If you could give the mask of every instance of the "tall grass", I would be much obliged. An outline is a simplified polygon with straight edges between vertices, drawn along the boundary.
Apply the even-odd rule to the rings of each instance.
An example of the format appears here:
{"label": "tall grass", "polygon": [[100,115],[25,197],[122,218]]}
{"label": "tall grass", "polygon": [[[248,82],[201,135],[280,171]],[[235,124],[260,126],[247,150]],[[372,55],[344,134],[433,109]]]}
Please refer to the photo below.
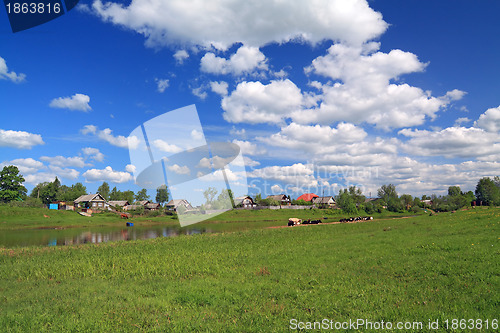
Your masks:
{"label": "tall grass", "polygon": [[459,212],[356,224],[323,225],[214,234],[92,245],[45,248],[0,249],[0,331],[157,331],[233,331],[256,332],[289,330],[291,318],[301,321],[318,321],[324,318],[339,321],[361,318],[374,321],[420,321],[471,318],[491,319],[498,318],[500,279],[498,230],[500,222],[500,209]]}

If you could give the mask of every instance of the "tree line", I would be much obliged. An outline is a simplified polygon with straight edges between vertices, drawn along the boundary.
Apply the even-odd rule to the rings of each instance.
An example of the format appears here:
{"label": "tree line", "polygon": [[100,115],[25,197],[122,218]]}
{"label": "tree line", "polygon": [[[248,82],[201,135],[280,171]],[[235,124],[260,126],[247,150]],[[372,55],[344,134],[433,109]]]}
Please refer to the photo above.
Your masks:
{"label": "tree line", "polygon": [[[25,180],[16,166],[5,166],[0,173],[0,202],[6,203],[19,201],[27,201],[31,204],[47,204],[58,201],[72,202],[81,196],[88,194],[86,187],[80,181],[70,186],[62,185],[57,176],[53,182],[43,182],[36,185],[28,196],[27,190],[23,185]],[[151,198],[148,194],[146,189],[141,189],[136,194],[133,190],[121,191],[114,186],[112,190],[107,182],[103,182],[98,188],[97,192],[107,201],[127,201],[132,204],[136,201],[151,200]],[[169,201],[169,192],[166,185],[162,185],[157,189],[156,198],[156,202],[163,204]]]}
{"label": "tree line", "polygon": [[[484,177],[479,180],[474,191],[462,192],[459,186],[449,186],[447,196],[424,195],[420,198],[405,194],[399,196],[393,184],[383,185],[377,190],[378,199],[367,201],[360,188],[352,186],[347,189],[342,189],[335,198],[338,207],[350,214],[355,214],[359,211],[370,213],[384,209],[395,212],[415,210],[419,208],[430,208],[437,211],[449,211],[456,210],[469,205],[475,201],[477,205],[500,206],[500,176],[495,176],[494,178]],[[0,202],[4,203],[15,202],[41,203],[46,204],[57,201],[65,201],[70,202],[87,193],[86,187],[79,182],[70,186],[62,185],[56,176],[54,182],[45,182],[37,184],[28,196],[27,191],[23,184],[25,180],[16,166],[10,165],[3,168],[0,172]],[[145,189],[141,189],[136,193],[130,190],[120,191],[114,186],[112,190],[107,182],[102,182],[97,191],[108,201],[127,201],[131,203],[144,200],[152,200]],[[203,193],[206,199],[206,206],[214,208],[228,200],[233,201],[233,195],[230,190],[222,191],[217,198],[217,189],[209,188]],[[170,195],[166,185],[162,185],[157,190],[155,199],[157,203],[163,204],[169,201]],[[260,205],[267,205],[280,204],[271,199],[263,199],[261,194],[257,194],[254,201]],[[291,203],[305,204],[294,199]]]}

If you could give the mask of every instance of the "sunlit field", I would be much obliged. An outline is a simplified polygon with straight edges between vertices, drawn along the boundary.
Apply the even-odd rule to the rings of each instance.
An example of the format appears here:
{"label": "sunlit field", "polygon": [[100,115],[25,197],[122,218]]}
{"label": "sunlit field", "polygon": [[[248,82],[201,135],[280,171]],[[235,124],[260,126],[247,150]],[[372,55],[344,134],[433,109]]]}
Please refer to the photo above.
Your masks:
{"label": "sunlit field", "polygon": [[[498,320],[500,280],[499,239],[500,209],[487,208],[395,219],[376,219],[367,223],[318,225],[281,228],[270,228],[92,245],[0,249],[0,332],[58,331],[178,331],[237,331],[254,332],[291,330],[292,323],[328,320],[343,322],[361,318],[368,321],[422,322],[424,330],[411,329],[404,332],[424,331],[428,322],[439,320],[441,331],[461,331],[451,329],[452,319]],[[442,325],[447,319],[451,324],[447,330]]]}

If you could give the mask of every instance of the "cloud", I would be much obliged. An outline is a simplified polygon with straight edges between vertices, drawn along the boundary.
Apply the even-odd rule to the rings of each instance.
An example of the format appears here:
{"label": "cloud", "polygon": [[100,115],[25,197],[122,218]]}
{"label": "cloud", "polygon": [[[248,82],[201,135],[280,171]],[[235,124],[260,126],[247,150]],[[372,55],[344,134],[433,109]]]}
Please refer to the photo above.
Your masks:
{"label": "cloud", "polygon": [[211,90],[215,93],[221,96],[227,96],[228,92],[228,83],[223,81],[218,82],[214,81],[213,80],[210,84]]}
{"label": "cloud", "polygon": [[240,147],[241,151],[244,155],[262,155],[266,153],[267,152],[264,148],[260,148],[254,143],[252,143],[248,141],[243,141],[235,139],[232,142]]}
{"label": "cloud", "polygon": [[41,160],[48,163],[52,166],[61,167],[71,167],[69,166],[75,167],[82,168],[86,165],[83,158],[78,156],[76,157],[71,157],[55,156],[53,157],[43,156],[39,158]]}
{"label": "cloud", "polygon": [[103,161],[105,157],[104,154],[101,153],[99,149],[95,148],[87,147],[85,148],[83,148],[82,151],[85,156],[90,158],[97,162],[101,162]]}
{"label": "cloud", "polygon": [[123,136],[113,136],[111,129],[107,128],[103,130],[99,130],[96,126],[92,125],[85,125],[81,132],[82,134],[86,135],[91,134],[96,136],[100,139],[107,142],[112,145],[117,147],[135,149],[139,146],[140,140],[135,136],[129,136],[128,138]]}
{"label": "cloud", "polygon": [[15,83],[19,83],[25,81],[26,75],[22,73],[18,74],[12,71],[9,71],[6,62],[4,58],[0,57],[0,80],[4,79],[9,80]]}
{"label": "cloud", "polygon": [[30,174],[24,177],[25,178],[25,182],[29,184],[36,185],[40,183],[46,182],[50,182],[54,181],[57,175],[55,173],[49,172],[38,172],[40,173]]}
{"label": "cloud", "polygon": [[179,50],[175,52],[173,56],[178,64],[183,64],[184,60],[185,60],[190,57],[189,56],[188,52],[184,50]]}
{"label": "cloud", "polygon": [[33,174],[39,171],[40,170],[45,168],[44,164],[43,163],[32,158],[19,158],[21,159],[16,159],[9,161],[7,161],[0,163],[0,168],[3,168],[4,166],[13,165],[17,167],[22,175],[26,176],[28,174]]}
{"label": "cloud", "polygon": [[127,166],[126,164],[125,170],[130,173],[135,173],[136,169],[136,166],[132,165],[133,164],[128,164]]}
{"label": "cloud", "polygon": [[166,168],[171,171],[178,174],[190,174],[190,169],[186,166],[180,166],[176,164],[172,165],[167,165]]}
{"label": "cloud", "polygon": [[87,112],[91,110],[89,103],[91,98],[87,95],[77,93],[70,97],[61,97],[53,99],[50,103],[49,106],[53,108],[60,108],[72,110],[77,111]]}
{"label": "cloud", "polygon": [[155,82],[157,83],[157,91],[161,93],[163,93],[169,86],[169,80],[167,79],[161,79],[155,78]]}
{"label": "cloud", "polygon": [[90,169],[83,173],[83,177],[85,177],[87,182],[99,182],[103,181],[115,183],[124,183],[128,182],[133,179],[132,175],[127,172],[114,171],[111,167],[112,166],[108,166],[104,169]]}
{"label": "cloud", "polygon": [[285,184],[294,185],[298,187],[313,187],[318,186],[318,182],[315,177],[313,165],[309,164],[296,163],[290,166],[270,166],[255,170],[246,174],[250,178],[259,178],[267,180],[279,181]]}
{"label": "cloud", "polygon": [[205,92],[206,88],[203,84],[202,86],[196,88],[192,88],[191,90],[192,94],[198,97],[203,100],[208,96],[207,92],[206,91]]}
{"label": "cloud", "polygon": [[61,178],[72,179],[72,180],[77,179],[80,174],[81,173],[76,170],[68,168],[62,168],[58,166],[49,166],[49,169],[56,175]]}
{"label": "cloud", "polygon": [[283,189],[278,185],[276,184],[272,186],[271,185],[271,189],[272,193],[276,194],[279,193],[283,193]]}
{"label": "cloud", "polygon": [[487,131],[489,132],[496,133],[500,132],[500,106],[496,108],[491,108],[489,109],[484,113],[480,115],[479,119],[475,122],[475,126],[482,128]]}
{"label": "cloud", "polygon": [[324,40],[344,41],[350,44],[359,44],[379,36],[388,28],[381,14],[371,9],[366,0],[334,0],[296,1],[290,2],[274,0],[261,0],[249,2],[234,2],[221,0],[207,1],[193,1],[179,0],[175,1],[139,0],[132,1],[128,6],[120,3],[95,0],[92,5],[92,11],[104,21],[133,30],[145,36],[147,47],[154,47],[172,45],[189,45],[207,48],[213,47],[223,51],[237,42],[252,47],[258,47],[273,43],[284,43],[294,40],[298,40],[315,44]]}
{"label": "cloud", "polygon": [[260,82],[245,82],[239,83],[235,90],[230,95],[223,98],[221,104],[224,111],[223,116],[226,121],[234,123],[249,123],[253,124],[262,123],[279,123],[292,112],[301,110],[307,102],[300,90],[291,80],[274,80],[266,86]]}
{"label": "cloud", "polygon": [[403,146],[404,150],[409,153],[422,156],[443,156],[449,158],[461,157],[462,158],[467,158],[483,156],[500,153],[500,137],[495,133],[488,132],[480,128],[470,127],[471,128],[461,127],[451,127],[438,131],[418,130],[406,129],[400,130],[398,133],[410,138]]}
{"label": "cloud", "polygon": [[455,126],[460,126],[461,124],[471,122],[471,119],[470,119],[466,117],[460,117],[462,118],[457,118],[455,121]]}
{"label": "cloud", "polygon": [[213,53],[210,52],[205,54],[201,60],[201,71],[214,74],[231,74],[236,76],[251,73],[256,70],[267,70],[268,68],[266,57],[257,47],[252,47],[242,46],[228,59],[218,57]]}
{"label": "cloud", "polygon": [[244,129],[245,128],[237,130],[235,126],[233,126],[230,131],[229,134],[234,136],[238,136],[244,138],[246,137],[246,130]]}
{"label": "cloud", "polygon": [[319,89],[321,93],[317,96],[320,107],[294,111],[290,116],[295,122],[306,124],[313,123],[328,124],[340,121],[345,121],[357,124],[364,123],[372,124],[383,129],[397,128],[420,125],[424,123],[427,118],[434,119],[437,112],[453,101],[463,97],[466,93],[457,89],[447,92],[443,97],[432,97],[430,93],[404,83],[400,84],[395,83],[401,75],[423,71],[427,65],[419,61],[416,55],[399,50],[393,50],[388,53],[376,52],[381,45],[372,42],[359,47],[352,47],[340,44],[336,44],[329,48],[327,55],[316,58],[306,70],[307,74],[317,74],[335,81],[326,83],[314,82],[313,86]]}
{"label": "cloud", "polygon": [[33,146],[46,144],[42,141],[42,136],[38,134],[34,134],[23,131],[19,131],[7,130],[0,129],[0,147],[10,147],[20,149],[31,149]]}
{"label": "cloud", "polygon": [[158,139],[153,141],[153,146],[160,150],[161,151],[171,153],[177,153],[182,151],[183,149],[173,144],[169,144],[166,142],[160,139]]}
{"label": "cloud", "polygon": [[199,131],[198,131],[195,129],[194,128],[191,132],[191,138],[194,140],[200,140],[204,138],[203,133]]}

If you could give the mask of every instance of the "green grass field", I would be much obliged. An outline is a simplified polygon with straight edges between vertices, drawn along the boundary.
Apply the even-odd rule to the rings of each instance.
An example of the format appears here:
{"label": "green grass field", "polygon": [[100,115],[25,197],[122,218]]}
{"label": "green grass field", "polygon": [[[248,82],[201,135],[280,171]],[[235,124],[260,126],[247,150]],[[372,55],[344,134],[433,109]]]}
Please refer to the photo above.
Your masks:
{"label": "green grass field", "polygon": [[[90,217],[85,217],[71,211],[49,210],[45,208],[31,208],[13,207],[6,205],[0,205],[0,230],[12,230],[46,228],[63,228],[113,226],[123,224],[125,220],[121,219],[119,215],[110,212],[94,214]],[[289,217],[295,217],[303,219],[321,219],[325,216],[328,220],[335,221],[347,216],[339,210],[324,210],[316,209],[290,210],[286,209],[280,210],[232,210],[216,216],[202,223],[202,225],[212,225],[219,224],[215,228],[233,230],[245,228],[243,224],[249,222],[260,222],[259,226],[285,225]],[[139,216],[129,220],[140,225],[173,224],[179,224],[176,216],[167,216],[163,215],[154,217],[150,216]],[[372,214],[376,218],[382,218],[399,217],[407,215],[414,215],[414,213],[401,214],[384,211],[385,212]]]}
{"label": "green grass field", "polygon": [[[345,321],[360,319],[397,322],[412,321],[424,322],[424,330],[408,329],[402,332],[425,332],[428,320],[439,320],[441,331],[470,331],[451,328],[452,319],[467,319],[498,320],[500,304],[500,285],[499,238],[500,208],[471,210],[430,216],[377,220],[365,223],[307,226],[186,236],[94,245],[0,249],[0,332],[71,331],[79,332],[154,331],[158,332],[219,331],[265,332],[290,330],[290,321],[311,322],[324,320]],[[445,330],[443,324],[448,318],[451,327]]]}

